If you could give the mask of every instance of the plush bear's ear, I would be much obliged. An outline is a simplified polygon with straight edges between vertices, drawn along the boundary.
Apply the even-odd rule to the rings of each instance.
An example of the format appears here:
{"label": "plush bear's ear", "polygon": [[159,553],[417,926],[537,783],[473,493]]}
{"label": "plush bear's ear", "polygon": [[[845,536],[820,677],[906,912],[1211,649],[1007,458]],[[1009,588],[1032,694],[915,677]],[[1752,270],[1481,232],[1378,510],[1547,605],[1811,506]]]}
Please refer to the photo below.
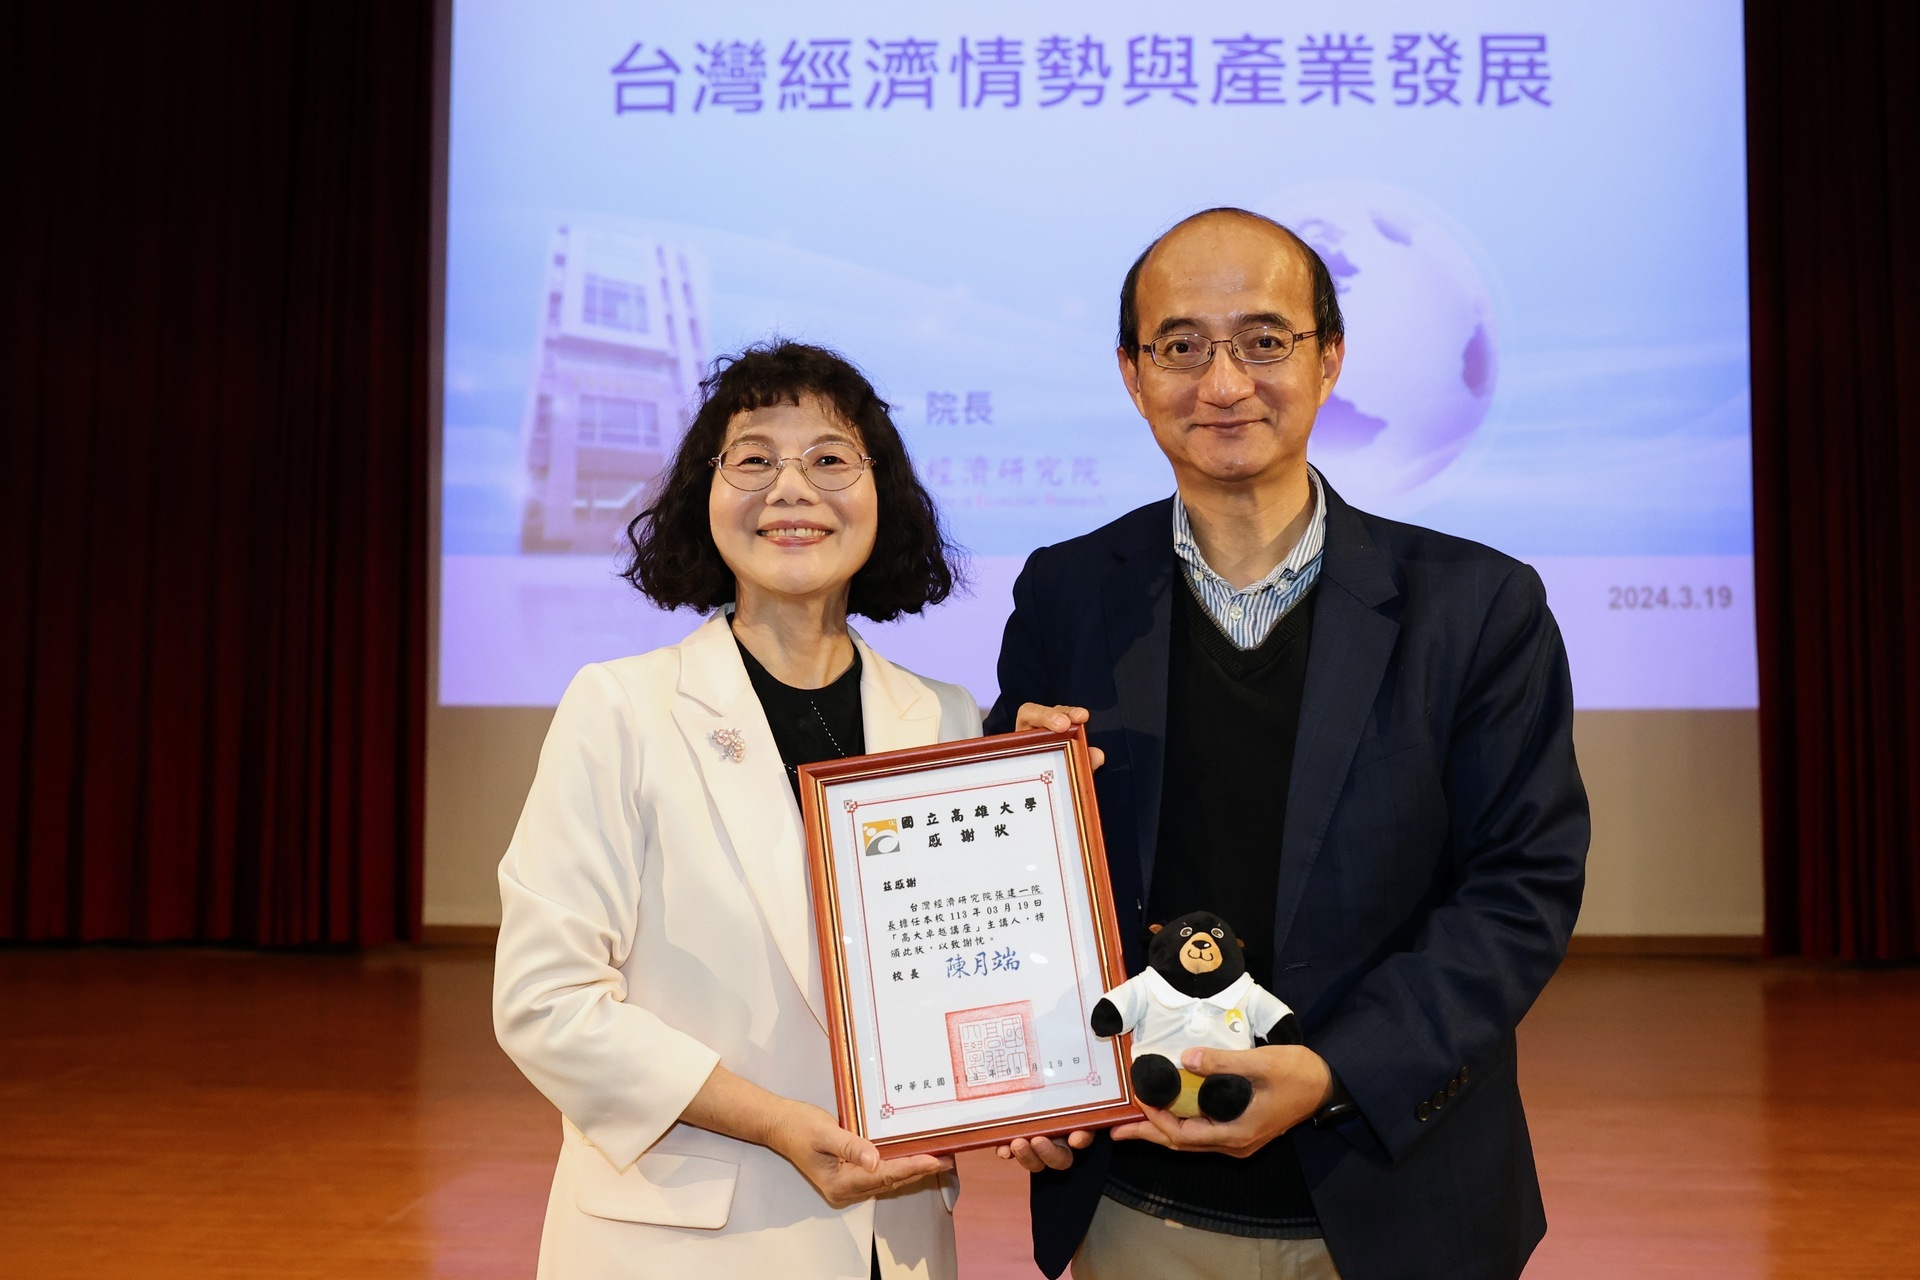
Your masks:
{"label": "plush bear's ear", "polygon": [[1245,947],[1244,939],[1236,937],[1236,941],[1243,951]]}
{"label": "plush bear's ear", "polygon": [[1159,923],[1153,923],[1148,926],[1149,935],[1156,935],[1162,930],[1163,926]]}

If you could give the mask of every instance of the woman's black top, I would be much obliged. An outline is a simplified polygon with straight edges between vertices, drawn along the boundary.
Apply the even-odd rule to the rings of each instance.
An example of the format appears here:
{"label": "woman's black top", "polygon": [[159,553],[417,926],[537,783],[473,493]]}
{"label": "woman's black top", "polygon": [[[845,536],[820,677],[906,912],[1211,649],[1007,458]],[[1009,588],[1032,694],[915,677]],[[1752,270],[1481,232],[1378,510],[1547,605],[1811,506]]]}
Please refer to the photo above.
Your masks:
{"label": "woman's black top", "polygon": [[[856,645],[849,668],[827,686],[810,690],[786,685],[773,676],[735,637],[745,668],[771,729],[796,800],[800,797],[797,769],[800,765],[865,753],[860,683],[861,659]],[[871,1280],[881,1280],[876,1250],[870,1252]]]}
{"label": "woman's black top", "polygon": [[817,689],[798,689],[779,681],[741,644],[740,653],[755,692],[767,718],[797,801],[799,795],[798,766],[865,753],[864,734],[860,693],[861,660],[857,646],[850,667],[827,686]]}

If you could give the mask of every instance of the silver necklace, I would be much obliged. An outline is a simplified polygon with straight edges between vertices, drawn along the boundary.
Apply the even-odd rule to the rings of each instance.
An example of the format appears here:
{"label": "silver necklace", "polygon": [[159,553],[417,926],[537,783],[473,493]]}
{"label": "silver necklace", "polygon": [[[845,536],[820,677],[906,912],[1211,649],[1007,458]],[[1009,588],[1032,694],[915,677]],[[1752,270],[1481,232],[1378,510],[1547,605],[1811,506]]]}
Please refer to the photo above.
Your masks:
{"label": "silver necklace", "polygon": [[838,741],[826,719],[821,711],[817,702],[810,698],[809,704],[821,726],[826,733],[838,756],[844,757],[848,754]]}
{"label": "silver necklace", "polygon": [[[845,758],[848,754],[838,741],[817,703],[809,697],[809,705],[833,747],[837,758]],[[797,778],[797,764],[787,763],[784,768]]]}

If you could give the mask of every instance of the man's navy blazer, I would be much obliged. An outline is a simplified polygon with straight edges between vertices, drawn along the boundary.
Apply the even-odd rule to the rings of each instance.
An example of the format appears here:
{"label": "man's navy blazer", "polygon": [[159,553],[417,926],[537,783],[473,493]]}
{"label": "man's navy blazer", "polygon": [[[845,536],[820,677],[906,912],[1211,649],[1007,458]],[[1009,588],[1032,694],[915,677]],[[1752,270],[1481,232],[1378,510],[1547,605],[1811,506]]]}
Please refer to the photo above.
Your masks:
{"label": "man's navy blazer", "polygon": [[[1564,645],[1534,570],[1482,545],[1358,512],[1327,487],[1326,541],[1283,831],[1273,832],[1279,868],[1272,991],[1299,1013],[1306,1043],[1325,1058],[1361,1115],[1329,1129],[1300,1126],[1290,1133],[1331,1252],[1345,1280],[1501,1280],[1518,1275],[1546,1226],[1516,1075],[1514,1030],[1563,957],[1581,899],[1591,823],[1572,743],[1573,702]],[[1136,510],[1090,534],[1034,552],[1017,580],[999,662],[1000,694],[986,731],[1009,731],[1022,702],[1089,708],[1089,741],[1106,752],[1095,783],[1129,973],[1144,968],[1145,906],[1157,851],[1173,590],[1185,589],[1176,566],[1169,499]],[[1031,1196],[1036,1263],[1057,1278],[1085,1235],[1105,1182],[1112,1147],[1103,1134],[1067,1171],[1034,1175]],[[1224,742],[1260,727],[1220,723]]]}

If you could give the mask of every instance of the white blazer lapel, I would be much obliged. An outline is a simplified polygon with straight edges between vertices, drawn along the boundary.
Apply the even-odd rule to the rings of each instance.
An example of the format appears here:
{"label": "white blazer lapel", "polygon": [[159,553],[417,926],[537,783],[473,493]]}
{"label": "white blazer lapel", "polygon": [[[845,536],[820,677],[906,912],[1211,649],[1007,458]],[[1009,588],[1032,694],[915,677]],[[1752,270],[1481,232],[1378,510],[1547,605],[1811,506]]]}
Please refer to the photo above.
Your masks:
{"label": "white blazer lapel", "polygon": [[935,744],[939,739],[940,700],[923,682],[876,654],[856,632],[853,636],[862,656],[861,696],[865,751],[870,754]]}
{"label": "white blazer lapel", "polygon": [[766,718],[748,678],[725,614],[721,612],[681,643],[681,676],[673,715],[700,769],[707,791],[780,954],[816,1018],[826,1027],[824,997],[812,912],[803,831],[782,762]]}

